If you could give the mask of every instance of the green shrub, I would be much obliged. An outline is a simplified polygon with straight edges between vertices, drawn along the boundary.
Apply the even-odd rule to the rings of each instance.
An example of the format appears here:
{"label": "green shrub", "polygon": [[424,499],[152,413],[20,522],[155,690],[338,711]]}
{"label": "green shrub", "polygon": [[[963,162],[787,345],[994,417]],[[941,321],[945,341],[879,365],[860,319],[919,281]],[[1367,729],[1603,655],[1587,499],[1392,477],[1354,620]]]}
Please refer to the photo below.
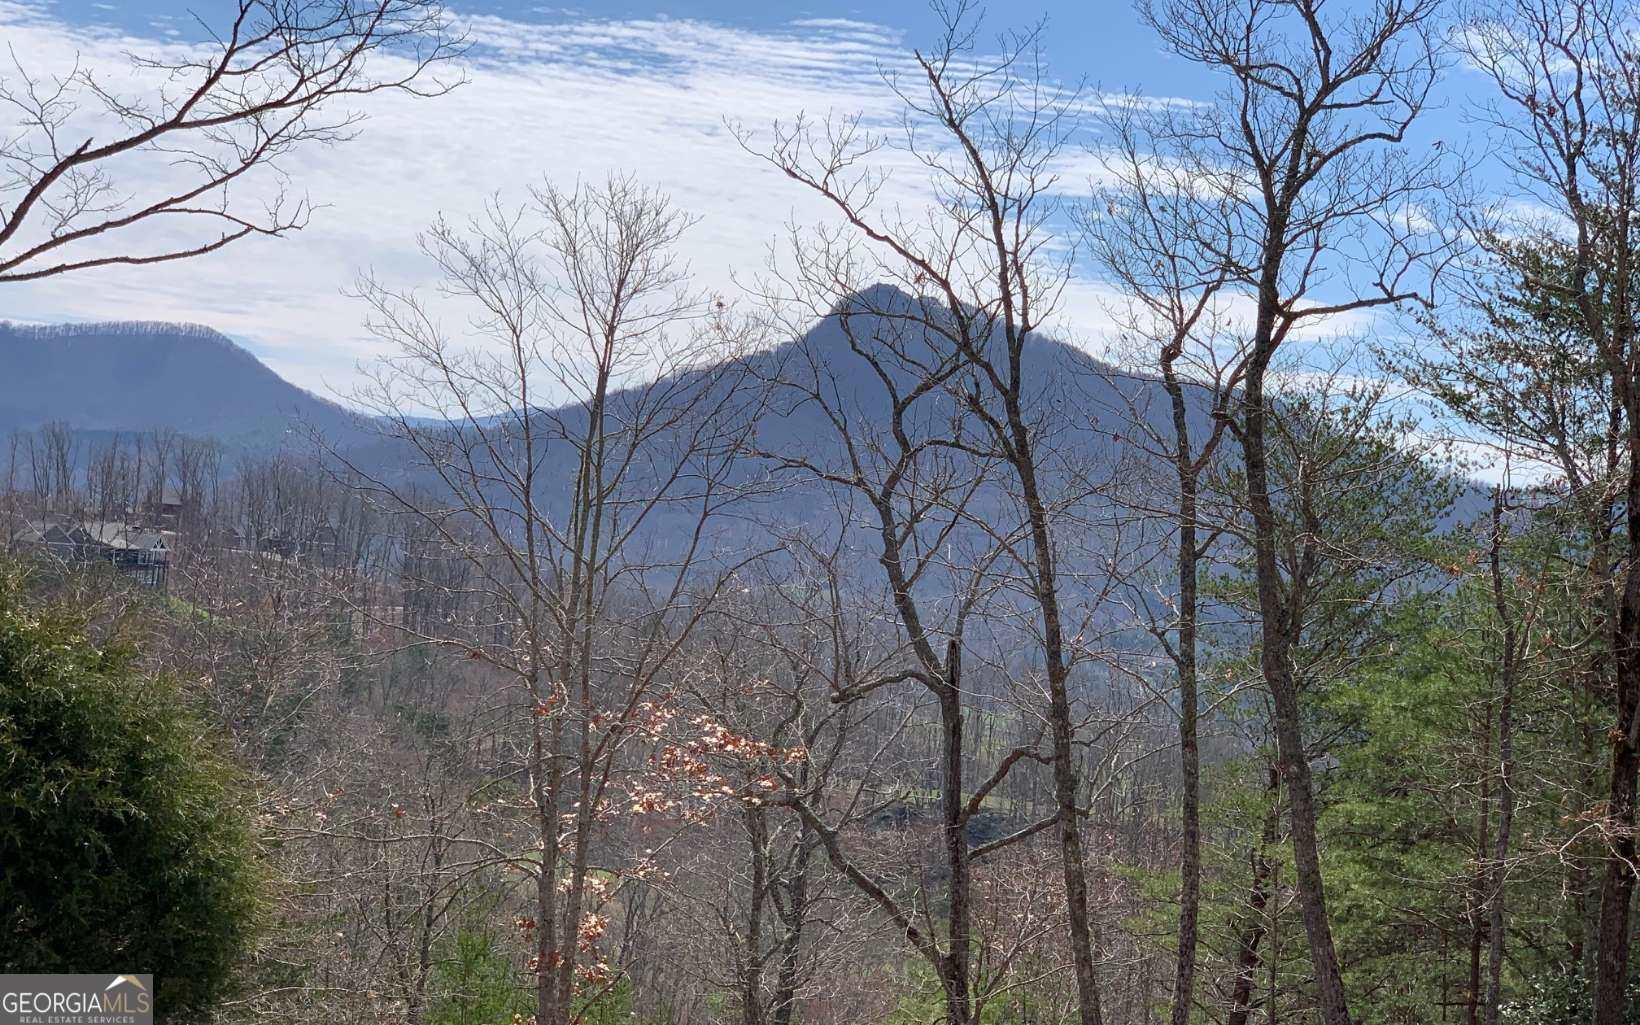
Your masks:
{"label": "green shrub", "polygon": [[435,994],[430,1004],[427,1020],[430,1025],[506,1025],[517,1015],[527,1018],[535,1010],[531,995],[522,985],[509,956],[489,932],[464,927],[456,936],[453,945],[435,969]]}
{"label": "green shrub", "polygon": [[[1502,1020],[1510,1025],[1584,1025],[1593,1020],[1593,993],[1589,984],[1580,973],[1563,969],[1534,977],[1529,984],[1529,993],[1524,997],[1506,1004],[1502,1009]],[[1625,1025],[1640,1025],[1640,978],[1631,977],[1627,989],[1627,1003],[1622,1020]]]}
{"label": "green shrub", "polygon": [[88,640],[81,617],[28,599],[17,572],[0,565],[0,970],[11,972],[153,972],[157,977],[156,1009],[163,1020],[201,1013],[221,996],[257,912],[259,877],[243,794],[200,723],[186,710],[175,682],[138,671],[128,651]]}

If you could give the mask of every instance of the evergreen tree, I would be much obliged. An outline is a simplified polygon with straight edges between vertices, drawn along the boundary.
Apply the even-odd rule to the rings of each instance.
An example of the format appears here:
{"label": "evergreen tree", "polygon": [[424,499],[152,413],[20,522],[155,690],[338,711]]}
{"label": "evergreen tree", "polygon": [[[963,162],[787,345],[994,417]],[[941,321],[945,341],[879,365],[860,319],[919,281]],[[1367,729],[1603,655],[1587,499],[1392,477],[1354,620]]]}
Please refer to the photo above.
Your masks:
{"label": "evergreen tree", "polygon": [[129,647],[92,641],[83,617],[26,597],[19,572],[0,567],[0,971],[41,973],[142,972],[156,974],[156,1009],[162,1021],[195,1017],[221,996],[256,915],[258,870],[244,800],[231,771],[198,721],[186,709],[174,680],[139,672]]}

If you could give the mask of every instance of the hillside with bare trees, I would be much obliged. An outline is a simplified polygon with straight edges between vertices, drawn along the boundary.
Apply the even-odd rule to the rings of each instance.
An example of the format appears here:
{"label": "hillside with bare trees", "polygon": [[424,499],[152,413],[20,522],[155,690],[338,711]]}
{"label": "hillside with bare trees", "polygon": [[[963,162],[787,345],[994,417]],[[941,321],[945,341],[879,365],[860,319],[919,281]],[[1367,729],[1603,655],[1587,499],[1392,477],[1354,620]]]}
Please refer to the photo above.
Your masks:
{"label": "hillside with bare trees", "polygon": [[[1050,28],[994,32],[977,7],[941,3],[905,46],[838,18],[794,21],[781,58],[820,67],[800,32],[837,33],[876,63],[870,113],[795,106],[759,123],[715,114],[708,136],[747,168],[738,203],[776,182],[792,213],[723,277],[697,266],[710,183],[662,189],[656,159],[512,188],[476,154],[463,154],[473,193],[419,210],[415,252],[360,253],[346,295],[365,341],[346,395],[318,398],[213,329],[153,321],[0,326],[0,1015],[23,973],[128,971],[159,1021],[219,1025],[1622,1025],[1640,1021],[1640,972],[1632,962],[1640,784],[1640,65],[1640,9],[1629,2],[1140,0],[1132,15],[1187,98],[1092,89],[1055,70]],[[320,205],[284,193],[294,157],[357,144],[358,103],[423,132],[469,80],[492,89],[505,62],[596,49],[599,80],[665,81],[636,54],[654,25],[598,19],[544,41],[506,20],[418,0],[245,2],[200,16],[201,38],[138,55],[118,88],[93,71],[0,73],[13,131],[0,134],[0,289],[300,244]],[[1438,114],[1457,81],[1486,152],[1463,153]],[[708,22],[661,22],[698,48]]]}

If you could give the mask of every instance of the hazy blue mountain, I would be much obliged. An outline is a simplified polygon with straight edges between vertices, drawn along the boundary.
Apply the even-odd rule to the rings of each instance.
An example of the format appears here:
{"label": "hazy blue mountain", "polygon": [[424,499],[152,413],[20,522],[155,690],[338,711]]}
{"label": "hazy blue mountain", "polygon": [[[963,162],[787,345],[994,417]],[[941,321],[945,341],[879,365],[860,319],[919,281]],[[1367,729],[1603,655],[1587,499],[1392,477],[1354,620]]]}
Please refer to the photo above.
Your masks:
{"label": "hazy blue mountain", "polygon": [[139,322],[28,326],[0,322],[0,363],[7,371],[0,379],[0,430],[31,429],[58,420],[84,432],[134,432],[167,427],[189,435],[215,438],[232,446],[277,444],[306,423],[342,439],[357,430],[348,411],[289,383],[223,334],[198,325]]}
{"label": "hazy blue mountain", "polygon": [[[744,358],[744,376],[708,368],[684,370],[658,387],[674,396],[710,392],[697,408],[719,419],[723,428],[756,410],[752,444],[764,452],[802,458],[841,472],[843,449],[826,409],[804,395],[804,387],[820,387],[833,411],[845,416],[857,441],[869,447],[873,438],[880,442],[888,421],[889,395],[878,372],[888,372],[895,387],[903,391],[912,384],[905,362],[883,359],[876,368],[861,354],[890,343],[914,361],[928,356],[928,340],[904,337],[916,299],[887,285],[870,288],[846,300],[796,338]],[[1143,458],[1134,447],[1130,419],[1136,414],[1161,421],[1166,415],[1167,399],[1157,380],[1119,373],[1079,348],[1040,335],[1027,344],[1024,393],[1035,415],[1052,422],[1039,455],[1048,477],[1064,473],[1101,475],[1117,459]],[[742,534],[836,522],[834,504],[819,493],[828,490],[799,469],[778,470],[774,460],[748,458],[737,471],[738,483],[752,485],[762,498],[743,505],[729,530]],[[572,439],[583,431],[583,411],[570,407],[539,411],[536,441],[545,447],[543,480],[549,493],[537,497],[550,508],[563,494],[578,457]],[[401,443],[381,438],[352,450],[358,464],[398,481],[436,490],[435,484]],[[957,411],[958,398],[942,388],[918,401],[908,429],[918,438],[943,435]],[[607,404],[615,421],[631,422],[646,399],[640,390],[613,393]],[[1000,521],[1013,499],[1000,481],[976,497],[990,520]],[[663,534],[686,538],[690,508],[666,509],[654,518]],[[1205,415],[1198,415],[1197,426],[1205,430]]]}
{"label": "hazy blue mountain", "polygon": [[[308,424],[359,467],[388,481],[438,491],[437,483],[402,442],[382,437],[348,410],[292,385],[221,333],[202,326],[139,322],[31,327],[0,323],[0,357],[9,371],[0,382],[0,431],[60,421],[87,433],[130,432],[162,427],[242,448],[305,439]],[[1143,451],[1133,417],[1151,420],[1166,437],[1167,401],[1159,380],[1117,371],[1076,347],[1039,335],[1026,346],[1024,388],[1028,406],[1050,424],[1037,451],[1047,484],[1076,489],[1111,472],[1154,474],[1164,467]],[[858,293],[818,320],[803,336],[746,358],[754,380],[797,380],[821,386],[863,438],[881,429],[887,418],[887,395],[875,369],[849,343],[867,350],[905,329],[917,299],[884,284]],[[744,384],[722,403],[725,416],[743,416],[749,402],[757,406],[755,444],[764,451],[803,456],[827,468],[843,469],[837,435],[825,412],[791,388],[774,388],[754,402]],[[739,472],[749,478],[765,477],[763,495],[730,528],[743,544],[747,534],[836,522],[833,507],[817,483],[794,471],[774,472],[771,463],[750,459]],[[577,458],[574,445],[561,438],[547,445],[544,502],[552,507]],[[947,392],[921,400],[914,435],[944,434],[958,401]],[[1018,515],[1009,486],[1000,482],[975,496],[978,508],[993,524]],[[582,413],[573,407],[536,413],[551,434],[578,435]],[[727,389],[726,376],[709,370],[686,370],[670,383],[680,389]],[[667,509],[651,524],[658,534],[687,537],[689,509]],[[1191,425],[1199,438],[1209,430],[1205,405],[1194,396]],[[609,407],[617,417],[640,400],[637,393],[615,393]],[[919,342],[899,337],[894,342],[915,357]],[[717,409],[720,396],[713,395],[701,408]]]}

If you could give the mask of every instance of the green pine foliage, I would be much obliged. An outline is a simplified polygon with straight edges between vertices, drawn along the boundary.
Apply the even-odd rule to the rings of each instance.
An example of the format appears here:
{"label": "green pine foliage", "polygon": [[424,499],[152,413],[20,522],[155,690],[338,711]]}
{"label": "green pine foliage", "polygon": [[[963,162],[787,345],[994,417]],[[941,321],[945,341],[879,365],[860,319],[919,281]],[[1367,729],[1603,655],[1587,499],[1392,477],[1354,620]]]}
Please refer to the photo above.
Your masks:
{"label": "green pine foliage", "polygon": [[436,992],[427,1016],[428,1025],[504,1025],[533,1013],[533,1002],[511,957],[491,932],[478,928],[464,928],[454,938],[434,973]]}
{"label": "green pine foliage", "polygon": [[[1530,980],[1525,995],[1503,1006],[1502,1019],[1509,1025],[1580,1025],[1593,1020],[1593,997],[1588,980],[1579,974],[1560,968],[1543,973]],[[1631,978],[1626,996],[1627,1004],[1623,1018],[1624,1025],[1640,1025],[1640,983]]]}
{"label": "green pine foliage", "polygon": [[25,597],[18,572],[0,567],[0,970],[11,972],[154,972],[161,1020],[187,1019],[203,1013],[223,994],[258,915],[259,871],[243,793],[203,726],[187,709],[175,681],[138,671],[129,649],[92,642],[80,616]]}

